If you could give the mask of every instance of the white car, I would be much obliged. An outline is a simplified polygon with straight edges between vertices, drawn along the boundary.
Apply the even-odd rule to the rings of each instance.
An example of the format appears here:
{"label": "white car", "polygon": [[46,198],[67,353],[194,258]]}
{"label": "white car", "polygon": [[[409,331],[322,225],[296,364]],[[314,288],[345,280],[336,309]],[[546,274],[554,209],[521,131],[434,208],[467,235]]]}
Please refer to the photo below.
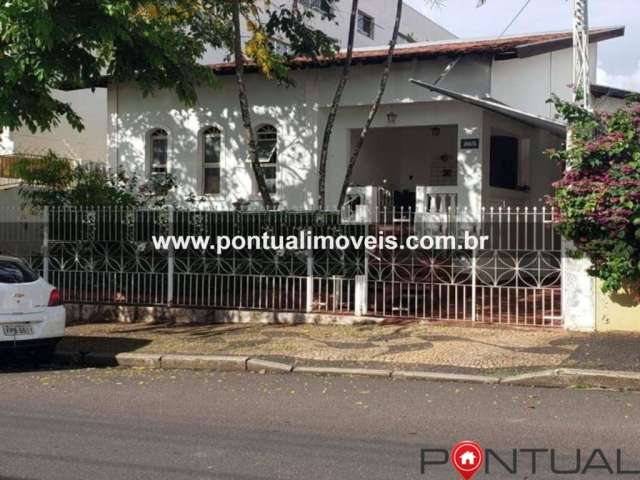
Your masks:
{"label": "white car", "polygon": [[7,352],[23,351],[29,353],[34,353],[40,361],[49,361],[53,356],[57,342],[64,336],[66,315],[58,290],[44,280],[21,260],[13,257],[0,256],[0,350]]}

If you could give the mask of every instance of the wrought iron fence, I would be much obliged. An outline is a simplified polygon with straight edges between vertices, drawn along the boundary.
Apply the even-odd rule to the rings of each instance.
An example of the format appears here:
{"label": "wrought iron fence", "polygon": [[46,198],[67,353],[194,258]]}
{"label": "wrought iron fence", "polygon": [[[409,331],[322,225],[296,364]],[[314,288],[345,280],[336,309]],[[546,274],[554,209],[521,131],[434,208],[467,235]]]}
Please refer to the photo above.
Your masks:
{"label": "wrought iron fence", "polygon": [[162,251],[153,246],[152,235],[199,236],[254,236],[266,233],[272,236],[298,235],[300,231],[311,231],[319,235],[355,235],[364,232],[364,226],[342,224],[337,212],[221,212],[166,209],[131,209],[114,207],[84,208],[46,208],[42,212],[26,213],[19,208],[0,208],[3,235],[0,233],[0,252],[26,259],[61,290],[64,301],[72,303],[101,303],[129,305],[165,305],[199,307],[257,309],[311,312],[351,313],[354,309],[354,277],[364,272],[364,252],[356,250],[311,252],[303,250],[230,250],[218,255],[215,251],[188,249]]}
{"label": "wrought iron fence", "polygon": [[[472,321],[534,326],[558,326],[562,324],[562,241],[553,224],[554,212],[546,208],[484,209],[476,215],[463,211],[428,215],[408,209],[382,209],[357,222],[340,212],[284,211],[254,212],[159,209],[93,208],[50,208],[34,213],[0,206],[0,252],[25,258],[62,291],[65,302],[273,310],[301,312],[326,312],[455,321]],[[154,249],[152,235],[200,236],[290,236],[306,231],[329,236],[395,236],[399,245],[404,245],[409,236],[448,234],[460,243],[468,234],[488,237],[484,248],[380,249],[351,248],[344,250],[229,250],[218,254],[213,251],[189,248],[179,251]]]}
{"label": "wrought iron fence", "polygon": [[[533,326],[560,326],[562,322],[562,307],[561,294],[563,246],[561,237],[554,227],[554,211],[546,208],[496,208],[482,209],[476,216],[465,211],[451,211],[429,215],[409,210],[379,212],[371,228],[398,236],[402,240],[411,235],[449,234],[456,239],[455,248],[424,250],[396,249],[370,253],[368,265],[368,306],[371,313],[384,316],[413,317],[436,320],[471,321]],[[484,248],[474,249],[458,248],[467,233],[487,238]]]}

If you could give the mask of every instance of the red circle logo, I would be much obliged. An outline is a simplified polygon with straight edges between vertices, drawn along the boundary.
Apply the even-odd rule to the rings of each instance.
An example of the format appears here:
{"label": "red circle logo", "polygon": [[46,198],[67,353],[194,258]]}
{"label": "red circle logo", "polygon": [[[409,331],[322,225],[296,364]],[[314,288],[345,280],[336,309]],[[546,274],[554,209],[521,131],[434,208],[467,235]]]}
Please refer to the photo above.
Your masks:
{"label": "red circle logo", "polygon": [[477,472],[481,467],[484,461],[484,452],[478,443],[471,441],[463,441],[455,444],[451,452],[451,462],[453,466],[465,480],[470,480]]}

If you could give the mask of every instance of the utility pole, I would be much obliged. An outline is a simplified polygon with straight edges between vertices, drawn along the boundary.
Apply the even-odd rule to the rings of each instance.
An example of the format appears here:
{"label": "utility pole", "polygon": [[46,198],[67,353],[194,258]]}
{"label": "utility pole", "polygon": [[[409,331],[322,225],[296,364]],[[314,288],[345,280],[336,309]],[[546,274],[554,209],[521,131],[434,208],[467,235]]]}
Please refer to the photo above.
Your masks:
{"label": "utility pole", "polygon": [[[562,243],[562,309],[565,328],[569,330],[582,331],[594,331],[596,326],[595,303],[595,281],[587,273],[590,263],[587,258],[578,259],[570,258],[566,253],[574,249],[573,243],[563,238]],[[591,111],[589,37],[588,0],[573,0],[573,93],[573,102],[585,109]],[[568,126],[566,148],[571,148],[573,133]]]}
{"label": "utility pole", "polygon": [[588,0],[573,0],[573,52],[574,64],[573,71],[574,101],[587,110],[591,110],[591,92],[589,46],[589,27]]}

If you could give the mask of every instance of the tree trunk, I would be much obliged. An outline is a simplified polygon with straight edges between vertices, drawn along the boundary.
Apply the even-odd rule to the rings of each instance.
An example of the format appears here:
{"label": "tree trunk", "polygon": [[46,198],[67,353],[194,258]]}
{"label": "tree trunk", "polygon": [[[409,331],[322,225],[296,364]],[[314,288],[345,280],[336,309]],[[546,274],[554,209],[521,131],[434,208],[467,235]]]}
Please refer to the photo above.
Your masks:
{"label": "tree trunk", "polygon": [[382,76],[377,96],[371,108],[364,127],[361,132],[359,137],[358,142],[352,152],[347,168],[337,207],[341,208],[344,203],[351,180],[352,174],[367,135],[376,116],[387,86],[393,60],[393,55],[396,47],[402,15],[403,0],[397,0],[397,5],[395,23],[392,37],[390,42],[386,64]]}
{"label": "tree trunk", "polygon": [[341,77],[339,81],[331,107],[325,128],[318,169],[319,178],[318,183],[318,208],[322,211],[325,207],[326,172],[327,164],[328,150],[335,120],[344,90],[349,78],[351,67],[357,18],[358,6],[358,0],[352,0],[352,4],[347,49]]}
{"label": "tree trunk", "polygon": [[241,111],[246,143],[248,145],[250,160],[260,195],[264,204],[265,209],[273,209],[273,204],[259,159],[256,139],[252,124],[250,109],[246,86],[244,78],[244,58],[242,40],[241,27],[240,0],[235,0],[233,7],[234,39],[234,48],[236,79],[240,106]]}

